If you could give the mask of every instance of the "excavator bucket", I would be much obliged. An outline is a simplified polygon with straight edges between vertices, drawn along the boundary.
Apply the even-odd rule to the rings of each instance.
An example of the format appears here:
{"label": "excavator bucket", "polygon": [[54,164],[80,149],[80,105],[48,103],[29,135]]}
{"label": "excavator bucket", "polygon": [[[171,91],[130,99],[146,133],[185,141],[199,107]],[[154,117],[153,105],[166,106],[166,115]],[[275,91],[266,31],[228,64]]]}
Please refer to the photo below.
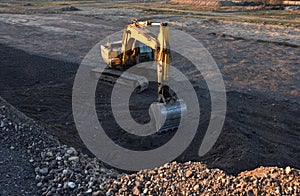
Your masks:
{"label": "excavator bucket", "polygon": [[185,117],[187,112],[187,107],[183,100],[178,100],[174,103],[168,103],[168,104],[156,102],[151,104],[150,109],[150,113],[151,119],[153,119],[155,123],[154,124],[157,133],[169,132],[168,131],[176,130],[179,126],[181,119]]}

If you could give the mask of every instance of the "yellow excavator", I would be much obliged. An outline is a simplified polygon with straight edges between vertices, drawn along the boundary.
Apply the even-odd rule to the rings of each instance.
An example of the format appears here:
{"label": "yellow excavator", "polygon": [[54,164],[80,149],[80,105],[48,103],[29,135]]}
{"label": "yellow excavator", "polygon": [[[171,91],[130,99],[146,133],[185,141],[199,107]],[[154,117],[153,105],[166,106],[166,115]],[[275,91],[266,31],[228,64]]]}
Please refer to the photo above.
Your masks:
{"label": "yellow excavator", "polygon": [[[187,107],[185,103],[172,95],[168,86],[170,62],[170,49],[169,30],[168,23],[146,21],[142,22],[135,20],[133,22],[125,27],[122,41],[109,42],[105,45],[101,45],[101,54],[103,59],[111,69],[119,69],[123,70],[127,68],[143,62],[152,61],[156,62],[158,88],[158,96],[157,101],[151,104],[150,108],[151,114],[155,120],[155,128],[158,133],[167,131],[177,129],[179,125],[181,117],[186,114]],[[156,36],[145,27],[149,27],[158,26],[159,30],[158,36]]]}

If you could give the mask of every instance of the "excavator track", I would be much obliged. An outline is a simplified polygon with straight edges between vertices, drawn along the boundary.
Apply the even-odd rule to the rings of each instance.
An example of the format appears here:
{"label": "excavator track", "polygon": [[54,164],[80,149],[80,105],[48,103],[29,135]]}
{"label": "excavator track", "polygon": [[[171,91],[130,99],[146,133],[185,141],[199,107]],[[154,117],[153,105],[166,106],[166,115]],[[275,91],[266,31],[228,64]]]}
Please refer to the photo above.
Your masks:
{"label": "excavator track", "polygon": [[91,70],[91,74],[96,78],[100,78],[103,81],[113,84],[117,81],[120,84],[131,88],[135,88],[136,86],[136,91],[139,92],[141,92],[148,88],[149,84],[149,82],[146,77],[142,76],[132,73],[126,73],[128,72],[123,73],[122,71],[114,69],[106,69],[104,72],[102,68],[98,67]]}

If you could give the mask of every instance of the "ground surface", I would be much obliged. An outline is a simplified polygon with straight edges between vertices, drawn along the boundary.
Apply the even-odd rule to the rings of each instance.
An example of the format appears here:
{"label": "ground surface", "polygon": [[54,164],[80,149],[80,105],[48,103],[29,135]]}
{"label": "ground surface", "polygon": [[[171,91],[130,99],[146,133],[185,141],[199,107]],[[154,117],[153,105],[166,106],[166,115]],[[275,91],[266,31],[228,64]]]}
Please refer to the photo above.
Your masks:
{"label": "ground surface", "polygon": [[[300,167],[300,126],[298,118],[300,109],[299,100],[300,75],[299,70],[299,29],[292,27],[287,28],[280,26],[253,24],[234,22],[219,22],[207,20],[200,18],[184,18],[173,13],[169,15],[160,13],[153,15],[142,12],[136,12],[132,9],[98,9],[85,5],[76,5],[82,11],[66,12],[60,10],[67,5],[52,5],[43,9],[38,9],[33,6],[26,7],[21,5],[14,10],[14,14],[10,13],[1,14],[0,22],[1,26],[1,50],[0,96],[4,98],[18,109],[41,124],[47,132],[56,137],[61,143],[66,144],[86,153],[89,153],[79,137],[73,121],[71,103],[73,80],[80,62],[89,50],[100,40],[120,29],[133,18],[154,19],[162,18],[174,24],[176,28],[181,29],[201,41],[211,54],[218,65],[223,76],[227,91],[227,116],[222,132],[216,144],[208,154],[201,158],[196,155],[202,137],[201,130],[207,127],[209,116],[209,95],[201,77],[195,70],[189,68],[189,63],[178,55],[174,55],[174,63],[185,72],[192,81],[201,101],[200,105],[203,113],[199,128],[199,132],[192,144],[177,160],[182,162],[191,160],[204,162],[210,167],[219,167],[229,174],[234,174],[261,166]],[[111,118],[106,118],[105,113],[109,113],[109,108],[105,107],[109,100],[105,96],[111,89],[110,85],[102,83],[99,96],[105,98],[99,99],[98,108],[98,117],[110,126]],[[141,143],[133,138],[113,136],[120,144],[132,143],[132,149]],[[155,98],[155,86],[151,86],[150,90],[144,95],[136,95],[136,98],[142,98],[148,103]],[[136,114],[142,114],[146,111],[146,107],[135,107]],[[10,155],[10,149],[3,149],[3,155]],[[162,141],[167,140],[170,135],[163,135]],[[113,7],[112,3],[104,6]],[[139,100],[136,105],[143,103]],[[18,154],[14,157],[18,160]]]}
{"label": "ground surface", "polygon": [[254,170],[242,172],[235,176],[229,175],[219,169],[208,169],[207,166],[199,162],[194,162],[178,163],[174,162],[165,164],[163,166],[148,170],[142,170],[136,173],[130,174],[121,174],[114,170],[105,168],[99,159],[92,158],[79,152],[72,147],[61,145],[39,125],[33,120],[27,117],[0,97],[0,128],[1,132],[0,136],[2,145],[1,152],[3,162],[1,162],[1,171],[5,176],[2,177],[0,182],[2,195],[91,195],[95,196],[100,195],[188,195],[210,194],[235,195],[239,194],[258,195],[272,194],[273,195],[299,195],[300,191],[299,187],[300,183],[300,170],[289,167],[284,168],[272,167],[260,167]]}

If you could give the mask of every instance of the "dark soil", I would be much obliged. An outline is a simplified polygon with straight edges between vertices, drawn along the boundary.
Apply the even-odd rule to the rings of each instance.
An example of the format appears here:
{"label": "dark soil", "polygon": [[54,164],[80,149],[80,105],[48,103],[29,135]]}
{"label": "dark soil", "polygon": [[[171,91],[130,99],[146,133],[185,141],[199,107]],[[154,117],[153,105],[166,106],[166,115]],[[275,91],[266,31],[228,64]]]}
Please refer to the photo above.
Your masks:
{"label": "dark soil", "polygon": [[[228,173],[235,174],[247,169],[251,169],[261,166],[278,166],[283,167],[288,165],[296,168],[300,168],[300,124],[298,120],[300,110],[299,102],[287,99],[278,99],[267,94],[255,92],[243,93],[236,91],[227,92],[228,106],[226,120],[221,135],[213,148],[206,156],[199,158],[197,155],[202,136],[201,130],[206,127],[209,119],[209,105],[208,101],[209,95],[205,89],[195,86],[200,102],[203,113],[197,135],[188,149],[176,161],[204,161],[210,167],[217,167],[223,169]],[[79,65],[74,63],[70,63],[33,55],[4,45],[0,45],[1,50],[0,95],[21,111],[46,127],[49,133],[57,137],[60,142],[76,148],[84,152],[88,152],[77,133],[73,119],[71,103],[73,82],[75,74]],[[155,84],[145,94],[135,95],[144,97],[146,102],[151,102],[155,94]],[[109,108],[101,107],[98,117],[105,123],[111,124],[111,119],[100,116],[106,112],[110,112]],[[102,83],[101,87],[104,94],[109,93],[112,86]],[[135,110],[142,114],[146,107],[138,107],[138,101]],[[128,143],[128,138],[119,137],[121,144]],[[163,135],[161,139],[166,141],[170,135]],[[133,142],[133,147],[141,144]]]}

